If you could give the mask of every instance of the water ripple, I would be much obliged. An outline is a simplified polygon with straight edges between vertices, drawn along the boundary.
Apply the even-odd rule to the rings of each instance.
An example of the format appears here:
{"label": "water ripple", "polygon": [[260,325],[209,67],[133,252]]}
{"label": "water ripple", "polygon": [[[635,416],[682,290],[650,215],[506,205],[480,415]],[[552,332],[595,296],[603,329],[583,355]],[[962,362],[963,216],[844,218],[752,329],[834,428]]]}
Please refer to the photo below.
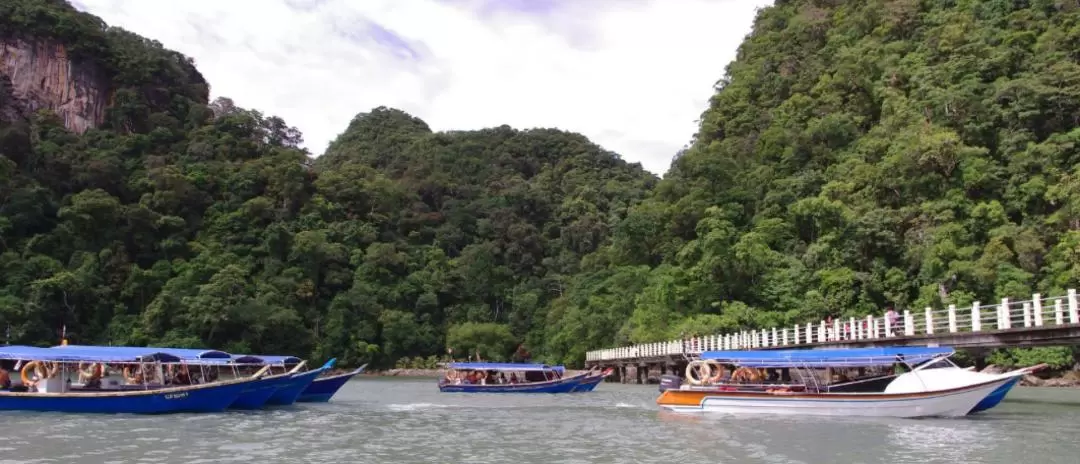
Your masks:
{"label": "water ripple", "polygon": [[947,420],[897,420],[862,418],[748,417],[673,414],[655,408],[656,388],[603,384],[594,393],[578,395],[492,395],[440,394],[430,380],[364,378],[349,383],[332,403],[303,405],[259,411],[163,416],[108,416],[18,413],[6,413],[1,428],[0,463],[239,463],[260,462],[316,463],[339,462],[392,463],[431,462],[507,463],[611,463],[680,462],[801,464],[806,463],[975,463],[1008,462],[1075,463],[1074,437],[1080,435],[1080,390],[1016,389],[1000,407],[978,417]]}

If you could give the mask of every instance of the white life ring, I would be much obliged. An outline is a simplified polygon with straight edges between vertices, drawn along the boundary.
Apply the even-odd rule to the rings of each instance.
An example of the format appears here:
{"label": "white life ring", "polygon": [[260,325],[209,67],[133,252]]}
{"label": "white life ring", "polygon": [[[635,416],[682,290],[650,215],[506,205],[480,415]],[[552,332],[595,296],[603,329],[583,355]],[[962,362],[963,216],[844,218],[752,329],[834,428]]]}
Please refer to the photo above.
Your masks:
{"label": "white life ring", "polygon": [[[685,372],[688,382],[692,385],[699,386],[704,384],[705,380],[710,378],[712,375],[712,367],[707,363],[700,361],[693,361],[688,364]],[[698,374],[698,376],[695,376],[695,367]]]}

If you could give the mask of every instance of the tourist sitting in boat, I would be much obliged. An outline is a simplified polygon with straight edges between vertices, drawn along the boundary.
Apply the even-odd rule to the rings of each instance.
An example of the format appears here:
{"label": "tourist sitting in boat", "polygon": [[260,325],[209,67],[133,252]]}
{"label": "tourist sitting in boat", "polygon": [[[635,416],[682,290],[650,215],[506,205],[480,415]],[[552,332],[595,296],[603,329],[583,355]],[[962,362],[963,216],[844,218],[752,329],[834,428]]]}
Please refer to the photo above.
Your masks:
{"label": "tourist sitting in boat", "polygon": [[174,385],[191,385],[192,381],[188,367],[182,364],[173,369],[174,365],[170,365],[169,369],[172,374],[171,383]]}
{"label": "tourist sitting in boat", "polygon": [[519,382],[517,377],[516,374],[517,373],[511,373],[509,380],[509,383],[512,384],[516,384]]}
{"label": "tourist sitting in boat", "polygon": [[11,387],[11,381],[9,373],[6,369],[0,368],[0,389],[5,390],[9,390]]}

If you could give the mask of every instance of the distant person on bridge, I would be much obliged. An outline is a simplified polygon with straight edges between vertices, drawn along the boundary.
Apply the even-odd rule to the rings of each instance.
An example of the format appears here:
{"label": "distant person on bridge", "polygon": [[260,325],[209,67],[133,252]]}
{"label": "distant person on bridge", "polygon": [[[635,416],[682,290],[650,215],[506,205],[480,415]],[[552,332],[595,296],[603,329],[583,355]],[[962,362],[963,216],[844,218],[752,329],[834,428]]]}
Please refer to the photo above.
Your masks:
{"label": "distant person on bridge", "polygon": [[886,336],[891,336],[893,335],[898,318],[898,314],[894,309],[892,303],[887,306],[886,318],[887,322],[886,332]]}

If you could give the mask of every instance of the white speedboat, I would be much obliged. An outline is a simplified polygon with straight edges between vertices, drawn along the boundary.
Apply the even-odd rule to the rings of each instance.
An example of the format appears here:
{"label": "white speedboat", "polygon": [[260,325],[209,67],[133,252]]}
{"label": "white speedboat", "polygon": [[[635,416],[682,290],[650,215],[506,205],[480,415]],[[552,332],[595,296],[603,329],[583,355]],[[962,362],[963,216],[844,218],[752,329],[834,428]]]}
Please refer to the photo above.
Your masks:
{"label": "white speedboat", "polygon": [[[950,364],[944,369],[932,368],[955,352],[950,348],[893,347],[856,349],[729,351],[707,352],[687,367],[687,386],[676,376],[664,376],[657,404],[664,409],[681,412],[700,412],[895,417],[955,417],[967,415],[986,398],[1018,380],[1023,370],[993,376],[964,371]],[[856,379],[833,376],[838,371],[852,374]],[[908,368],[909,372],[896,375],[893,369],[902,366]],[[724,365],[733,367],[728,376]]]}

